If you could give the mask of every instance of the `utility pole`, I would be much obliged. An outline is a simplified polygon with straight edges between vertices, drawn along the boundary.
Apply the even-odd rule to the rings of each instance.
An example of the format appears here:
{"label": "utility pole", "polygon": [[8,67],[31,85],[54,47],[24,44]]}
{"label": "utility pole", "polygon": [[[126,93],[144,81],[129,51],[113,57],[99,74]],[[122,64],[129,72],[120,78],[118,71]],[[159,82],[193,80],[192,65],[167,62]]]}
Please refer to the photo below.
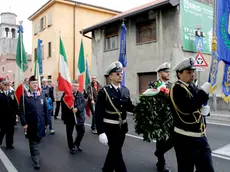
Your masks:
{"label": "utility pole", "polygon": [[[213,32],[212,47],[212,52],[216,51],[217,49],[217,45],[216,30],[216,0],[213,0]],[[216,111],[217,109],[217,98],[215,93],[213,93],[213,110]]]}

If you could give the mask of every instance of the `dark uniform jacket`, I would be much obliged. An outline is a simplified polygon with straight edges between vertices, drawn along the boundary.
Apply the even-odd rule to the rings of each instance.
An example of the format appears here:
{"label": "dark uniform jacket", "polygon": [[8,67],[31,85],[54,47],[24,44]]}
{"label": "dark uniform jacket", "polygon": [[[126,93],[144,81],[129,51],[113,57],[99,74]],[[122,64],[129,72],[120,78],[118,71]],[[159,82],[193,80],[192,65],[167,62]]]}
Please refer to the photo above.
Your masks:
{"label": "dark uniform jacket", "polygon": [[18,107],[16,99],[14,93],[14,91],[8,91],[8,95],[5,94],[4,91],[0,91],[0,127],[7,127],[9,125],[14,125],[16,120],[16,115],[18,111]]}
{"label": "dark uniform jacket", "polygon": [[[203,118],[199,111],[203,104],[205,104],[209,98],[205,91],[197,88],[194,84],[190,84],[188,87],[180,81],[178,81],[174,84],[176,85],[171,88],[170,94],[170,98],[171,98],[173,112],[174,122],[175,127],[186,131],[197,132],[203,132],[204,128],[202,126],[203,122]],[[180,111],[176,111],[174,106],[173,103],[175,103],[175,104]]]}
{"label": "dark uniform jacket", "polygon": [[[130,97],[130,93],[127,87],[121,86],[120,90],[120,94],[112,85],[108,85],[101,89],[98,93],[98,95],[95,110],[96,125],[98,133],[99,134],[104,133],[106,128],[106,126],[114,127],[114,129],[119,128],[119,125],[109,124],[103,122],[103,119],[107,119],[119,121],[119,116],[114,109],[106,96],[106,94],[104,90],[104,88],[106,89],[112,101],[115,106],[121,113],[122,120],[125,120],[127,117],[127,111],[129,112],[133,112],[134,107],[132,104]],[[124,132],[128,132],[128,128],[127,123],[122,124],[122,128]]]}
{"label": "dark uniform jacket", "polygon": [[[78,91],[78,92],[73,94],[74,96],[74,108],[77,108],[78,110],[76,114],[77,122],[78,125],[84,124],[85,120],[85,110],[84,112],[85,106],[85,101],[84,97],[82,93]],[[64,124],[66,124],[70,123],[75,122],[74,115],[72,109],[69,109],[65,103],[66,102],[62,101],[62,109],[63,107],[62,111],[63,115],[62,113],[62,119],[64,122]],[[63,96],[64,98],[64,93]]]}
{"label": "dark uniform jacket", "polygon": [[27,132],[28,138],[40,138],[44,136],[45,136],[45,128],[48,124],[48,108],[46,100],[44,94],[40,94],[40,92],[37,92],[37,96],[34,96],[32,93],[28,92],[29,93],[25,93],[24,100],[24,104],[23,101],[23,97],[21,97],[19,109],[19,114],[21,121],[22,126],[28,125]]}

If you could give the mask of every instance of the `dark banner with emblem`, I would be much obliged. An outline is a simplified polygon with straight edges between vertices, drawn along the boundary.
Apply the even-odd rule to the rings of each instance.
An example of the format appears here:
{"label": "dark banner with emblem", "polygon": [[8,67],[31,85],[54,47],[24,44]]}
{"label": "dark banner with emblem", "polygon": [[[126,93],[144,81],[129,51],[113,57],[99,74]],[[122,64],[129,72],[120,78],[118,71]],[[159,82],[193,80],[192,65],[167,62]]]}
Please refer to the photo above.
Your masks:
{"label": "dark banner with emblem", "polygon": [[212,59],[210,69],[208,82],[211,83],[212,87],[211,88],[211,94],[216,88],[217,76],[219,61],[219,59],[216,51],[213,51],[212,54]]}
{"label": "dark banner with emblem", "polygon": [[226,102],[228,102],[230,96],[229,85],[230,59],[230,25],[229,21],[230,5],[230,0],[218,0],[217,3],[217,29],[217,52],[220,59],[221,60],[225,63],[225,67],[223,80],[222,85],[222,91],[223,97]]}
{"label": "dark banner with emblem", "polygon": [[230,102],[230,63],[225,63],[224,74],[223,80],[222,83],[222,94],[223,94],[222,96],[225,102],[228,102],[226,103]]}
{"label": "dark banner with emblem", "polygon": [[121,28],[120,44],[120,51],[119,58],[119,62],[121,62],[123,66],[123,71],[124,69],[123,74],[122,85],[125,86],[125,69],[127,65],[126,49],[126,34],[127,30],[124,22],[123,21]]}

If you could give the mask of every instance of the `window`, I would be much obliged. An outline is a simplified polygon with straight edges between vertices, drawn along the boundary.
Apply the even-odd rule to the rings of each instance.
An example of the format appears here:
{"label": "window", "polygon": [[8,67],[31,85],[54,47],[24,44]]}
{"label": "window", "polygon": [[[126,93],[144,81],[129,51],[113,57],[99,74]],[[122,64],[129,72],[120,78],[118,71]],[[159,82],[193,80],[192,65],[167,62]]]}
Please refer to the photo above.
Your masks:
{"label": "window", "polygon": [[148,20],[143,22],[137,23],[136,28],[136,42],[137,44],[146,43],[154,41],[156,41],[156,19],[152,19],[154,20]]}
{"label": "window", "polygon": [[118,47],[118,33],[116,32],[108,34],[105,35],[105,50],[111,50],[119,48]]}
{"label": "window", "polygon": [[8,37],[9,37],[9,28],[5,28],[5,34],[6,32],[5,36]]}
{"label": "window", "polygon": [[41,52],[42,60],[44,60],[44,45],[42,45],[41,48]]}
{"label": "window", "polygon": [[38,32],[38,23],[34,23],[33,26],[34,34],[35,36]]}
{"label": "window", "polygon": [[40,20],[40,31],[43,31],[45,29],[46,25],[46,18],[44,17],[43,16]]}
{"label": "window", "polygon": [[36,62],[37,49],[36,47],[34,50],[34,62]]}
{"label": "window", "polygon": [[50,41],[48,44],[48,57],[52,57],[52,45]]}
{"label": "window", "polygon": [[52,13],[49,13],[48,16],[48,26],[49,28],[52,24]]}
{"label": "window", "polygon": [[11,29],[12,34],[12,38],[16,38],[16,33],[14,28]]}
{"label": "window", "polygon": [[52,75],[48,75],[47,77],[48,79],[52,79]]}

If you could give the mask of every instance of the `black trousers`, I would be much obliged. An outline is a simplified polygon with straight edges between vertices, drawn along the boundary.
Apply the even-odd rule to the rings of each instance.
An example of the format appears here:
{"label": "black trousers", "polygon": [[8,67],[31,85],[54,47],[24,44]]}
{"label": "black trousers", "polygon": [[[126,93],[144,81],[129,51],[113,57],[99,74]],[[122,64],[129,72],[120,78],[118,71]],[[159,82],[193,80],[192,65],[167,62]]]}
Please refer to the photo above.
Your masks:
{"label": "black trousers", "polygon": [[[66,126],[67,141],[69,149],[73,149],[76,146],[80,146],[80,144],[83,138],[85,132],[85,128],[84,124],[78,125],[77,125],[73,122],[71,123],[67,123]],[[73,141],[73,134],[74,126],[75,126],[77,133],[77,135],[74,142]]]}
{"label": "black trousers", "polygon": [[89,101],[89,106],[92,116],[92,120],[91,129],[94,130],[96,129],[96,125],[95,116],[95,112],[94,105],[90,102]]}
{"label": "black trousers", "polygon": [[34,164],[35,165],[40,163],[40,152],[38,146],[40,142],[41,139],[39,138],[29,138],[29,146],[30,150],[31,158]]}
{"label": "black trousers", "polygon": [[106,132],[106,133],[108,140],[108,144],[109,148],[104,165],[103,169],[103,172],[114,172],[115,169],[115,172],[127,172],[126,166],[123,159],[122,151],[122,147],[125,139],[125,135],[126,133],[119,128],[119,125],[117,125],[117,129],[108,129]]}
{"label": "black trousers", "polygon": [[165,141],[166,140],[156,140],[156,149],[155,154],[158,159],[158,161],[157,165],[159,168],[163,168],[165,164],[165,161],[164,154],[168,151],[173,147],[173,141],[171,136],[169,139]]}
{"label": "black trousers", "polygon": [[56,101],[55,115],[55,117],[57,117],[59,113],[61,102],[62,101]]}
{"label": "black trousers", "polygon": [[0,130],[0,144],[2,144],[3,139],[6,134],[6,145],[7,147],[11,147],[13,145],[14,139],[13,140],[14,134],[14,123],[10,124],[6,125],[8,126],[2,126]]}
{"label": "black trousers", "polygon": [[196,172],[214,172],[214,169],[211,154],[211,150],[206,137],[190,137],[175,133],[174,134],[173,138],[174,148],[176,153],[178,168],[178,172],[192,172],[194,171],[194,167],[196,167]]}

